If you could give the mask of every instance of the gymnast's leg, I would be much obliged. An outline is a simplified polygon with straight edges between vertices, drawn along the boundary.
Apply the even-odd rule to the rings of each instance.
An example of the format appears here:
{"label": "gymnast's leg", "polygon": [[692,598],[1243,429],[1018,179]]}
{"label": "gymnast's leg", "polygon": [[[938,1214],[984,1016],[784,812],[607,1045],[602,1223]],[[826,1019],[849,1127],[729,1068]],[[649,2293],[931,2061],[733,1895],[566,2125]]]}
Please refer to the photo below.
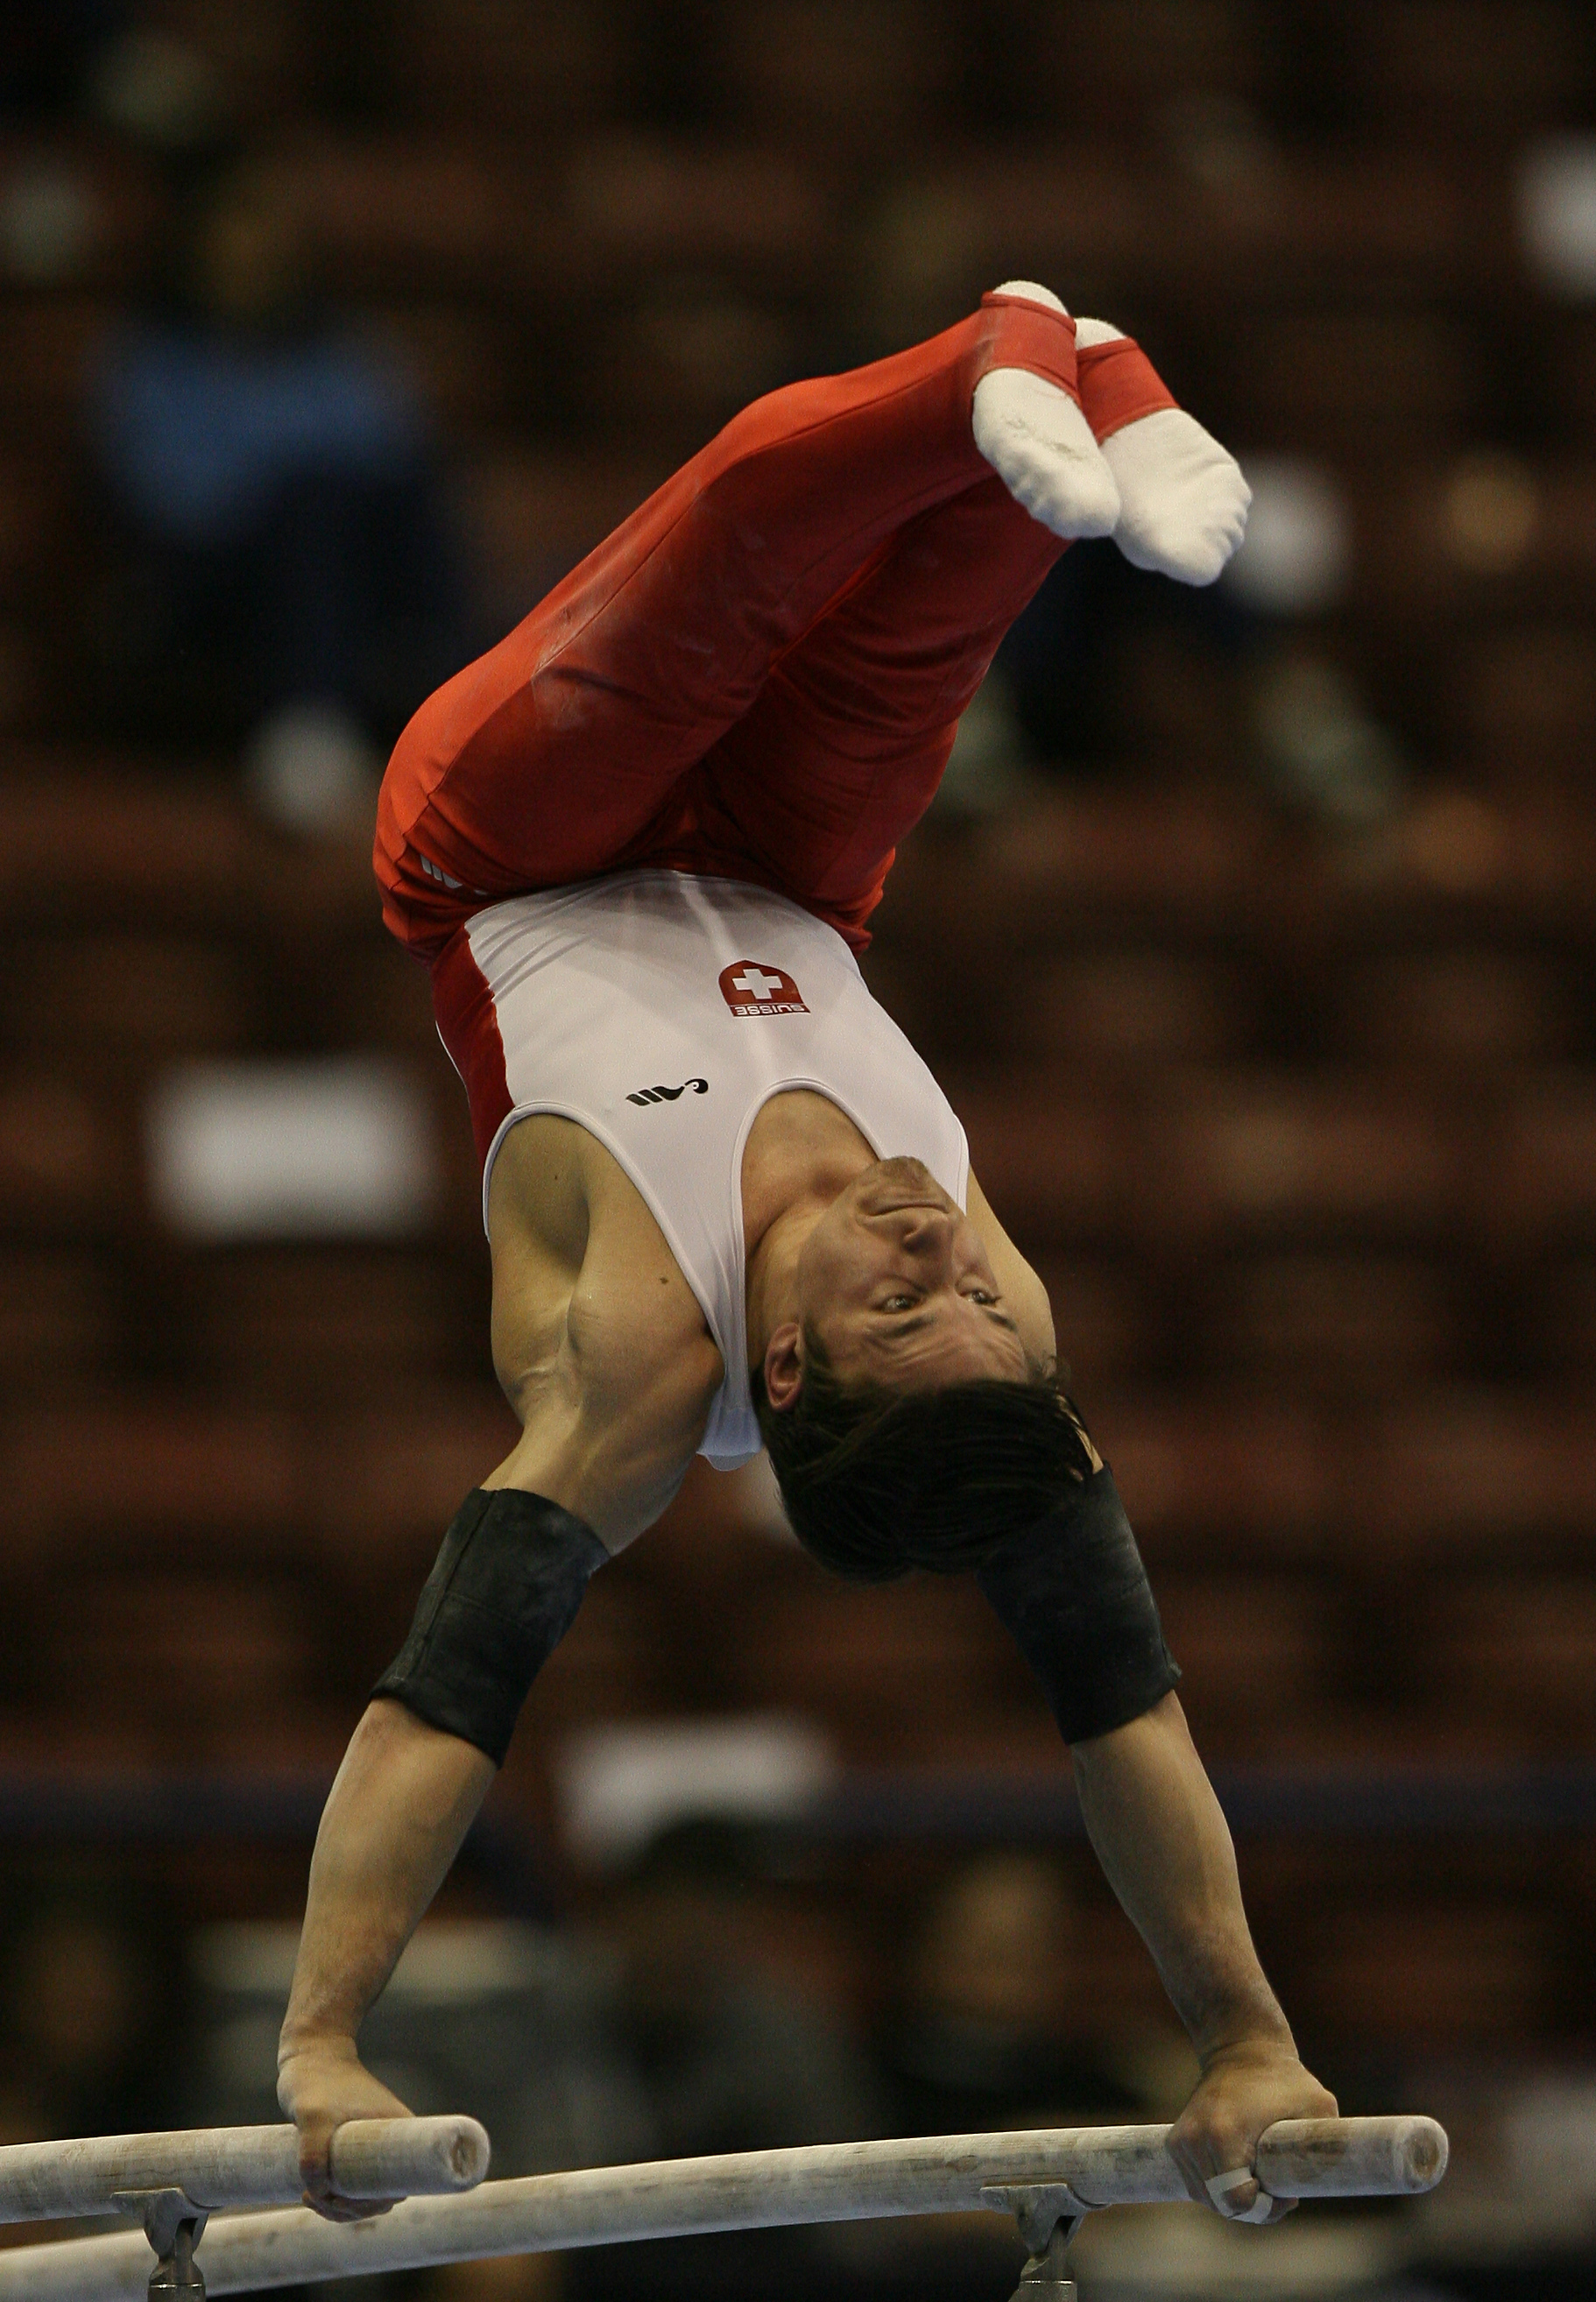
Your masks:
{"label": "gymnast's leg", "polygon": [[[934,795],[962,716],[1004,634],[1064,547],[1046,496],[1055,466],[1035,449],[1050,419],[1044,384],[1027,371],[990,371],[976,391],[977,442],[999,471],[910,522],[771,670],[752,707],[711,750],[693,780],[694,815],[706,844],[719,852],[743,850],[759,875],[799,898],[858,944],[899,842]],[[1101,322],[1078,323],[1080,407],[1111,467],[1121,503],[1113,539],[1133,562],[1191,584],[1213,582],[1240,539],[1249,492],[1234,460],[1180,408],[1137,345]],[[1037,283],[1016,281],[995,292],[1047,307],[1067,325],[1063,305]]]}
{"label": "gymnast's leg", "polygon": [[857,945],[900,842],[935,795],[962,717],[1006,631],[1067,545],[1024,509],[991,472],[982,481],[908,524],[886,551],[771,670],[751,710],[718,743],[692,779],[694,810],[707,844],[727,853],[742,847],[760,877],[817,912]]}
{"label": "gymnast's leg", "polygon": [[[650,861],[735,869],[737,856],[706,853],[685,783],[691,771],[753,704],[777,661],[920,515],[992,479],[972,429],[972,406],[982,378],[1024,371],[1063,418],[1050,466],[1059,498],[1051,514],[1064,532],[1103,533],[1118,513],[1113,485],[1078,413],[1072,323],[1025,299],[999,297],[931,342],[845,375],[794,385],[746,409],[547,598],[501,644],[441,688],[418,713],[398,744],[382,794],[375,858],[389,925],[414,949],[434,954],[481,903]],[[997,449],[1026,464],[1026,426],[1009,423]]]}

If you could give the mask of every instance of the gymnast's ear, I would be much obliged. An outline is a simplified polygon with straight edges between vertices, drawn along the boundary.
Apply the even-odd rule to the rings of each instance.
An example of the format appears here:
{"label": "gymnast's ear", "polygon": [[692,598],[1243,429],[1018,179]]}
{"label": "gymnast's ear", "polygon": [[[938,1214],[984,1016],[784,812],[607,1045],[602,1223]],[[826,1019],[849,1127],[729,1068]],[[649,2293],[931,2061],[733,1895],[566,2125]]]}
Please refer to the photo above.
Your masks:
{"label": "gymnast's ear", "polygon": [[762,1369],[766,1398],[774,1412],[788,1412],[795,1404],[802,1388],[803,1373],[801,1324],[796,1320],[783,1321],[772,1332],[767,1346]]}

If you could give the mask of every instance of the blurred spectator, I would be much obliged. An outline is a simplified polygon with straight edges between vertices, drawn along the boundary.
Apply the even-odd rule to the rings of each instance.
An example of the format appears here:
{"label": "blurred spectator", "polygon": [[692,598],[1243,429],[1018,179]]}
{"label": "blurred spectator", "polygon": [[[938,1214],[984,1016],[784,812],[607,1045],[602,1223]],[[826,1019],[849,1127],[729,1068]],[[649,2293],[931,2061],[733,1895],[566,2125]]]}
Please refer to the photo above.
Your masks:
{"label": "blurred spectator", "polygon": [[865,2060],[832,2007],[784,1986],[779,1956],[762,1946],[758,1836],[735,1825],[688,1821],[659,1837],[598,1916],[597,1929],[615,1963],[614,2026],[649,2102],[656,2151],[669,2155],[773,2147],[880,2131],[880,2106]]}
{"label": "blurred spectator", "polygon": [[182,1939],[155,1885],[139,1892],[92,1876],[37,1887],[18,1885],[0,1919],[0,2138],[6,2142],[161,2128],[177,2122],[178,2084],[188,2046],[189,2013]]}
{"label": "blurred spectator", "polygon": [[[1163,2093],[1168,2057],[1126,2058],[1106,2053],[1088,2012],[1091,1987],[1083,1976],[1090,1922],[1056,1864],[1046,1856],[1016,1851],[982,1853],[953,1870],[931,1899],[902,1963],[899,1992],[886,2025],[883,2059],[895,2092],[894,2127],[905,2133],[976,2132],[1021,2128],[1128,2122],[1152,2115]],[[1172,2037],[1172,2057],[1183,2066],[1189,2058]]]}
{"label": "blurred spectator", "polygon": [[1387,819],[1406,799],[1407,771],[1396,741],[1370,714],[1352,677],[1294,626],[1333,603],[1344,584],[1347,550],[1338,504],[1315,470],[1263,460],[1247,540],[1227,576],[1213,589],[1191,590],[1131,567],[1107,543],[1078,544],[1066,553],[1007,636],[996,658],[1007,741],[999,748],[979,707],[962,732],[950,772],[950,800],[971,812],[996,811],[1015,797],[1013,766],[1027,755],[1074,773],[1116,769],[1128,760],[1231,776],[1251,772],[1279,802],[1331,828],[1357,832]]}
{"label": "blurred spectator", "polygon": [[[1098,542],[1071,546],[1007,635],[996,659],[1011,686],[1018,724],[1037,756],[1077,771],[1107,766],[1177,747],[1189,758],[1193,744],[1209,755],[1224,747],[1233,718],[1231,699],[1248,634],[1248,618],[1238,611],[1226,587],[1195,592],[1131,567],[1111,543]],[[1167,680],[1148,676],[1154,662],[1174,667],[1179,725],[1169,725]]]}
{"label": "blurred spectator", "polygon": [[[780,1950],[772,1950],[757,1835],[735,1826],[693,1821],[665,1833],[597,1913],[594,1929],[613,1962],[612,2038],[634,2073],[649,2122],[647,2155],[688,2155],[856,2138],[888,2131],[884,2105],[865,2055],[836,2008],[785,1982]],[[640,2291],[693,2298],[848,2290],[833,2239],[821,2230],[748,2231],[585,2252],[567,2262],[566,2292],[589,2301]]]}
{"label": "blurred spectator", "polygon": [[155,305],[113,333],[91,380],[87,414],[92,448],[111,503],[121,561],[97,642],[124,733],[211,741],[245,739],[249,784],[265,811],[292,828],[315,830],[362,810],[384,750],[417,703],[469,653],[458,578],[423,408],[398,368],[340,323],[317,296],[305,228],[247,169],[205,181],[181,210]]}

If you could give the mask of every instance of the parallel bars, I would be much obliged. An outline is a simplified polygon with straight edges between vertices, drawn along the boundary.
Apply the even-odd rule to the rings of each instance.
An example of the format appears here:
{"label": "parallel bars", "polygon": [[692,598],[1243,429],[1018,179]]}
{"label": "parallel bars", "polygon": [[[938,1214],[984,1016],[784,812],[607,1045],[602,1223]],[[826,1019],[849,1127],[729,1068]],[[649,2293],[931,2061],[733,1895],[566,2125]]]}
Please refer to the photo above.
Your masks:
{"label": "parallel bars", "polygon": [[[984,2207],[1017,2214],[1022,2234],[1039,2255],[1093,2207],[1180,2201],[1187,2193],[1166,2148],[1167,2126],[938,2137],[793,2148],[556,2173],[484,2184],[467,2195],[414,2196],[385,2215],[360,2223],[335,2225],[304,2209],[229,2215],[211,2222],[202,2247],[205,2287],[216,2295],[475,2258],[713,2231],[897,2216]],[[1448,2138],[1433,2120],[1414,2117],[1281,2121],[1261,2138],[1256,2166],[1263,2188],[1281,2198],[1407,2195],[1432,2189],[1446,2169]],[[17,2205],[69,2190],[65,2172],[46,2179],[43,2169],[76,2163],[69,2154],[123,2148],[116,2190],[142,2187],[121,2180],[136,2160],[144,2182],[181,2197],[185,2169],[201,2183],[194,2206],[260,2201],[269,2158],[278,2180],[292,2129],[112,2139],[103,2144],[31,2145],[0,2152],[0,2216],[93,2209]],[[0,2302],[143,2302],[150,2269],[150,2248],[138,2232],[0,2251]],[[344,2127],[335,2146],[334,2171],[353,2195],[382,2196],[403,2163],[431,2168],[440,2192],[470,2183],[446,2146],[407,2153],[407,2128],[453,2128],[460,2149],[474,2121],[391,2121],[391,2138],[358,2136],[358,2173]],[[24,2188],[9,2171],[23,2153],[33,2153]],[[227,2167],[252,2187],[226,2191]],[[179,2277],[178,2292],[205,2290]],[[164,2159],[145,2146],[170,2145]]]}

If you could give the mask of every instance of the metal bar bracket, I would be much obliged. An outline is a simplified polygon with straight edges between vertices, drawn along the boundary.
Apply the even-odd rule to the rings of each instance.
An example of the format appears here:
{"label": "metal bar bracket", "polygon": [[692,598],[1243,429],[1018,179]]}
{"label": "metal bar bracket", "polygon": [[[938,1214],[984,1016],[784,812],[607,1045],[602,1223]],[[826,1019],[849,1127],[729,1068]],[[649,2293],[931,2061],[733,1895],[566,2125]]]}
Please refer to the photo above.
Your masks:
{"label": "metal bar bracket", "polygon": [[1039,2185],[982,2185],[982,2199],[1014,2214],[1021,2239],[1030,2253],[1012,2302],[1077,2302],[1077,2292],[1067,2269],[1067,2249],[1090,2206],[1063,2183]]}
{"label": "metal bar bracket", "polygon": [[195,2248],[206,2227],[209,2209],[198,2205],[180,2188],[117,2192],[113,2202],[118,2210],[140,2214],[147,2239],[156,2257],[147,2285],[148,2302],[206,2302],[203,2275],[195,2259]]}

